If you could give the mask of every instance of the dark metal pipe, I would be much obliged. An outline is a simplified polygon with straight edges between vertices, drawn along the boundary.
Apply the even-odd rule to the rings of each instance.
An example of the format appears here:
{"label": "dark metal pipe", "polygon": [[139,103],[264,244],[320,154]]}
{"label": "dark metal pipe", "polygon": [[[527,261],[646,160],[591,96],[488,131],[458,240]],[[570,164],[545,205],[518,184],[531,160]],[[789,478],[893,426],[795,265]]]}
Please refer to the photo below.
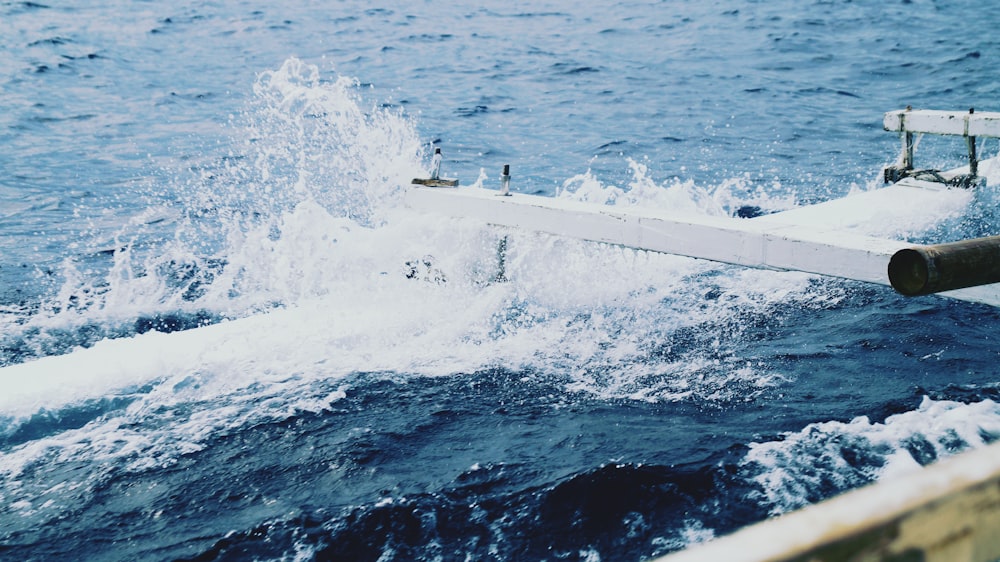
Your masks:
{"label": "dark metal pipe", "polygon": [[1000,282],[1000,235],[937,245],[921,246],[899,250],[891,257],[888,267],[888,275],[892,287],[900,293],[909,296],[923,295]]}

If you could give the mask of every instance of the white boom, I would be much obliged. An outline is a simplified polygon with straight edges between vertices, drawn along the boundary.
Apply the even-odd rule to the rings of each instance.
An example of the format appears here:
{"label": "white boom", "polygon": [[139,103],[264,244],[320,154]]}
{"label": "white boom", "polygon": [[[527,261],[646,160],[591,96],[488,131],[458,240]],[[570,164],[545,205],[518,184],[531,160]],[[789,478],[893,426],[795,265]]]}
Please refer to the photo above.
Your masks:
{"label": "white boom", "polygon": [[[928,209],[936,210],[935,215],[967,205],[972,196],[965,190],[944,190],[910,178],[889,187],[790,211],[748,219],[708,216],[681,216],[661,210],[589,204],[567,199],[520,194],[504,197],[497,191],[475,188],[410,188],[405,195],[405,204],[415,210],[458,218],[477,219],[493,225],[529,230],[645,250],[757,268],[798,271],[879,284],[889,285],[888,264],[893,255],[901,250],[920,246],[901,241],[864,235],[852,231],[858,221],[878,219],[899,223],[906,217],[905,211],[925,216]],[[954,298],[1000,306],[1000,290],[994,285],[941,293]],[[901,199],[908,203],[892,207],[892,203]],[[852,219],[849,211],[858,211]]]}
{"label": "white boom", "polygon": [[889,284],[885,266],[892,254],[907,245],[903,242],[881,239],[824,228],[814,228],[800,225],[712,216],[679,216],[659,210],[589,204],[566,199],[519,194],[508,197],[499,196],[499,192],[480,188],[434,189],[418,188],[407,191],[405,201],[408,206],[417,210],[461,218],[479,219],[490,224],[536,231],[657,252],[673,254],[751,267],[801,271],[878,283]]}
{"label": "white boom", "polygon": [[[901,250],[933,248],[872,235],[872,225],[895,225],[901,232],[932,224],[951,214],[962,212],[972,200],[972,190],[955,188],[954,177],[966,178],[965,186],[978,185],[986,181],[962,168],[935,175],[941,181],[924,181],[904,168],[891,186],[792,210],[748,219],[699,215],[681,215],[665,210],[590,204],[572,200],[474,188],[409,188],[404,195],[405,204],[415,210],[461,218],[478,219],[494,225],[542,232],[597,242],[757,268],[791,270],[893,286],[905,294],[919,294],[900,289],[901,285],[890,279],[888,263]],[[922,294],[940,291],[948,297],[1000,306],[999,273],[925,271],[941,265],[955,263],[976,269],[983,253],[966,253],[962,260],[942,260],[918,264],[912,259],[894,270],[898,274],[930,276],[932,282],[908,281],[907,286],[920,286]],[[904,110],[885,114],[885,128],[905,133],[926,132],[941,134],[1000,136],[1000,113],[969,113],[917,110]],[[993,249],[1000,256],[1000,240],[988,240]],[[973,171],[979,162],[970,150]],[[935,255],[948,249],[934,246]]]}

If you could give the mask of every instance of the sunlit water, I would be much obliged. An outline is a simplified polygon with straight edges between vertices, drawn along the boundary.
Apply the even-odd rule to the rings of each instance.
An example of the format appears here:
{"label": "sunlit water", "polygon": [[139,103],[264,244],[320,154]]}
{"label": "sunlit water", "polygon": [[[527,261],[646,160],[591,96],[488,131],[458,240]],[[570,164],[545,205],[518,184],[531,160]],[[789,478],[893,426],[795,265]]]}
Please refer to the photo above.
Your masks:
{"label": "sunlit water", "polygon": [[[938,298],[904,299],[884,288],[793,273],[756,271],[415,214],[399,204],[403,187],[428,170],[434,146],[443,148],[445,175],[493,189],[504,164],[511,165],[514,191],[725,217],[748,205],[769,213],[877,187],[882,166],[895,160],[899,139],[880,130],[883,111],[905,107],[996,109],[997,15],[970,2],[901,2],[620,2],[612,5],[403,3],[384,10],[360,3],[221,3],[64,5],[0,2],[0,366],[0,556],[13,559],[634,560],[649,558],[995,440],[1000,433],[995,308]],[[963,213],[895,233],[912,239],[951,240],[1000,230],[992,182]],[[961,146],[926,140],[917,155],[929,167],[960,162]],[[497,245],[506,236],[502,280]]]}

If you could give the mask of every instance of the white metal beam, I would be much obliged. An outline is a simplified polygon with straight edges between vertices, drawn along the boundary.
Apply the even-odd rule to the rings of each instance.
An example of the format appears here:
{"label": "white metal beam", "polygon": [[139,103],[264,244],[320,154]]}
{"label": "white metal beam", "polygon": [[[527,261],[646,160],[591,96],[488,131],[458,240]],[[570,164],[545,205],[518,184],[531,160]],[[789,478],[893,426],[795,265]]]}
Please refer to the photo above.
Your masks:
{"label": "white metal beam", "polygon": [[884,117],[884,129],[888,131],[968,136],[1000,137],[1000,112],[977,112],[973,113],[965,112],[930,110],[905,110],[888,111]]}
{"label": "white metal beam", "polygon": [[495,191],[476,188],[440,189],[411,187],[405,195],[406,204],[413,209],[456,217],[478,219],[494,225],[538,231],[592,241],[758,268],[799,271],[889,285],[886,266],[893,253],[908,245],[902,241],[888,240],[824,228],[714,216],[675,216],[662,211],[589,204],[570,200],[521,194],[503,198]]}
{"label": "white metal beam", "polygon": [[[916,246],[904,241],[866,235],[847,218],[856,210],[872,221],[905,223],[906,217],[937,218],[967,204],[971,199],[970,192],[963,190],[926,189],[916,180],[908,179],[890,187],[816,205],[751,219],[709,216],[676,215],[662,210],[590,204],[567,199],[519,194],[504,197],[497,191],[475,188],[442,188],[410,187],[404,194],[404,204],[415,210],[458,218],[476,219],[498,226],[530,230],[592,241],[749,267],[804,272],[879,284],[889,285],[888,264],[892,255],[899,250]],[[952,298],[1000,306],[1000,284],[940,293]]]}

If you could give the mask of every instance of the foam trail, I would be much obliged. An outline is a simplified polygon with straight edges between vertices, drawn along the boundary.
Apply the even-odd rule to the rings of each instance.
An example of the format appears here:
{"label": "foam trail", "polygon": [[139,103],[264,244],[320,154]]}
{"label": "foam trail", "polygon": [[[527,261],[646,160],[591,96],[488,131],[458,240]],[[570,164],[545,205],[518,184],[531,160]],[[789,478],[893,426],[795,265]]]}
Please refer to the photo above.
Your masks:
{"label": "foam trail", "polygon": [[916,410],[890,416],[882,423],[872,423],[865,415],[846,423],[834,421],[812,424],[799,432],[787,434],[783,440],[751,444],[743,465],[749,477],[759,485],[759,500],[775,514],[789,512],[834,494],[880,479],[916,470],[936,460],[991,443],[1000,437],[1000,405],[990,400],[967,404],[951,401],[935,401],[925,396]]}
{"label": "foam trail", "polygon": [[[256,84],[246,142],[210,176],[184,186],[185,210],[174,238],[154,253],[127,243],[113,255],[114,265],[104,288],[87,292],[82,281],[69,282],[59,297],[67,305],[32,327],[89,322],[113,326],[111,318],[163,312],[207,310],[231,321],[174,334],[122,332],[123,340],[98,342],[93,348],[0,369],[0,380],[11,389],[0,400],[5,433],[13,434],[39,412],[62,410],[109,396],[135,394],[143,412],[185,398],[173,391],[197,383],[204,419],[189,439],[196,444],[208,430],[315,406],[314,392],[278,392],[290,388],[313,388],[358,372],[389,372],[409,376],[442,376],[494,367],[543,372],[570,391],[611,399],[717,404],[750,399],[789,380],[768,365],[743,359],[742,342],[756,327],[748,318],[775,319],[784,311],[837,306],[842,295],[802,274],[749,270],[530,233],[501,231],[479,223],[414,215],[394,205],[399,188],[423,167],[424,155],[413,124],[400,114],[378,107],[364,112],[354,79],[323,80],[317,68],[292,58],[276,71],[262,73]],[[724,214],[735,199],[731,183],[707,191],[687,182],[655,183],[644,166],[632,161],[633,183],[620,189],[586,175],[569,180],[563,194],[625,204],[668,206],[688,213]],[[499,237],[508,236],[507,283],[495,283]],[[254,406],[282,395],[273,411]],[[228,407],[205,407],[215,398]]]}

